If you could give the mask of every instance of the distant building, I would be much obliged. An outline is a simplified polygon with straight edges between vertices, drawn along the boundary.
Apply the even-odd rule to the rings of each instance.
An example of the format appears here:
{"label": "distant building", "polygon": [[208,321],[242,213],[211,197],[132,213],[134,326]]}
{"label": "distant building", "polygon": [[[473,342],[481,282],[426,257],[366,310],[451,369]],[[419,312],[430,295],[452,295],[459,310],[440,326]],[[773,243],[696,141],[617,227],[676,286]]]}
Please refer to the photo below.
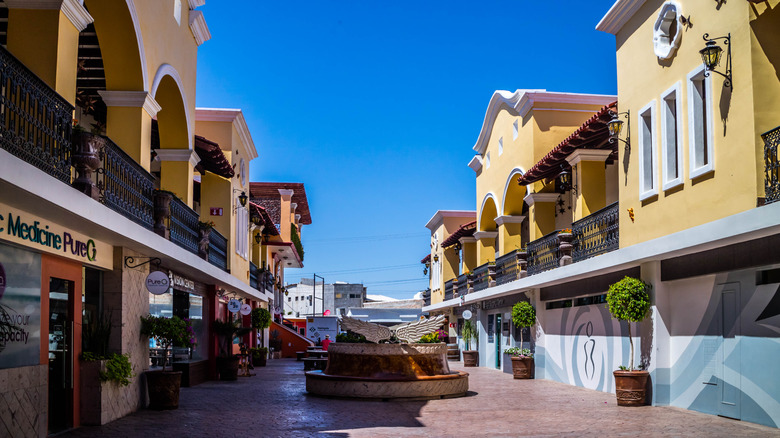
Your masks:
{"label": "distant building", "polygon": [[283,312],[285,316],[294,317],[302,317],[314,314],[321,314],[329,310],[331,315],[343,315],[347,313],[347,308],[361,308],[366,298],[366,288],[361,284],[354,284],[343,282],[337,282],[323,285],[321,281],[317,282],[315,288],[313,279],[304,278],[297,284],[287,286],[287,294],[284,298]]}
{"label": "distant building", "polygon": [[405,323],[412,322],[419,320],[422,314],[422,309],[419,307],[414,309],[410,308],[380,308],[365,307],[361,308],[349,308],[346,315],[350,317],[364,321],[387,326],[392,326]]}

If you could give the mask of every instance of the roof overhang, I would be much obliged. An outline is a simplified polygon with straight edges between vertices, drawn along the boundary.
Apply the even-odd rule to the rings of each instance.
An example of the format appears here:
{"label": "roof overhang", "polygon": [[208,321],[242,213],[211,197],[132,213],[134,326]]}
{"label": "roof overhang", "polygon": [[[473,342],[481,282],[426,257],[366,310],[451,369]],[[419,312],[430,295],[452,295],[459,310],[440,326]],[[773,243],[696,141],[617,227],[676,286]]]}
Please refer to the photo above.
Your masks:
{"label": "roof overhang", "polygon": [[224,178],[229,179],[233,177],[235,173],[229,161],[217,143],[195,134],[194,141],[194,149],[200,159],[200,161],[196,167],[197,171],[208,171]]}
{"label": "roof overhang", "polygon": [[250,161],[258,157],[257,151],[241,109],[204,108],[196,108],[196,120],[207,122],[230,122],[235,127],[244,149],[246,155]]}
{"label": "roof overhang", "polygon": [[596,30],[602,31],[616,35],[620,30],[631,18],[646,1],[647,0],[617,0],[596,26]]}
{"label": "roof overhang", "polygon": [[284,265],[285,268],[302,268],[303,264],[293,243],[291,242],[267,242],[265,245],[271,248],[271,254],[279,257]]}
{"label": "roof overhang", "polygon": [[426,226],[432,233],[441,226],[445,218],[450,217],[460,217],[460,218],[476,220],[476,211],[449,210],[438,210],[428,222]]}

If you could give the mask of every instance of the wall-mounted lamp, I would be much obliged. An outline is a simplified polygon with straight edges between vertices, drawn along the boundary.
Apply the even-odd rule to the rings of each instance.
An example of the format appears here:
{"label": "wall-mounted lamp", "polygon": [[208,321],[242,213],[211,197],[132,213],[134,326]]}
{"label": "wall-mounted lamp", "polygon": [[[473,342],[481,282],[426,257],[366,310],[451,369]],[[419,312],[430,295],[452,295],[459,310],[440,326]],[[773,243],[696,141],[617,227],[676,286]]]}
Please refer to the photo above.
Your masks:
{"label": "wall-mounted lamp", "polygon": [[433,258],[434,262],[438,262],[439,261],[439,257],[437,253]]}
{"label": "wall-mounted lamp", "polygon": [[261,225],[262,221],[262,219],[261,217],[257,215],[252,215],[251,218],[252,223],[257,226]]}
{"label": "wall-mounted lamp", "polygon": [[261,233],[256,233],[255,236],[255,240],[256,244],[260,244],[262,240],[262,236]]}
{"label": "wall-mounted lamp", "polygon": [[572,180],[572,176],[568,169],[562,164],[560,165],[561,171],[557,176],[558,182],[558,187],[562,193],[570,190],[576,193],[577,189]]}
{"label": "wall-mounted lamp", "polygon": [[[713,38],[709,38],[709,34],[705,33],[702,38],[706,41],[705,48],[699,51],[702,58],[706,71],[704,76],[709,76],[708,72],[713,72],[717,73],[725,78],[724,86],[733,89],[732,81],[730,32],[727,36]],[[726,70],[725,74],[714,69],[719,65],[722,55],[723,49],[714,42],[719,39],[724,40],[724,44],[727,48]]]}
{"label": "wall-mounted lamp", "polygon": [[[625,147],[626,152],[630,152],[630,111],[627,111],[619,113],[613,113],[613,117],[607,124],[610,138],[608,142],[613,143],[617,140],[624,142],[626,146]],[[624,116],[628,124],[626,139],[624,140],[620,138],[620,136],[624,122],[620,118],[620,116]]]}
{"label": "wall-mounted lamp", "polygon": [[[248,197],[245,191],[238,189],[233,188],[233,193],[240,192],[239,196],[237,198],[239,203],[241,207],[246,207],[248,201]],[[238,209],[238,205],[235,205],[233,208],[234,213]]]}

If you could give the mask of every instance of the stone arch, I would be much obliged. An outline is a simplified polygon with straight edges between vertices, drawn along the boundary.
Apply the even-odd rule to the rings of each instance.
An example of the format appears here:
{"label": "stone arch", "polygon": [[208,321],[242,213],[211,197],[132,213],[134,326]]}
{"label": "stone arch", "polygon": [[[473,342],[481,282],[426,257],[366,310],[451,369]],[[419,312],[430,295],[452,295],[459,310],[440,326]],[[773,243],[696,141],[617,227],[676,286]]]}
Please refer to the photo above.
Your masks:
{"label": "stone arch", "polygon": [[477,226],[478,231],[494,231],[498,228],[494,220],[498,215],[499,207],[494,194],[490,191],[483,199],[479,213],[478,228]]}
{"label": "stone arch", "polygon": [[523,209],[524,199],[527,193],[527,187],[519,185],[516,178],[523,175],[524,171],[519,167],[515,167],[510,173],[505,185],[502,201],[502,215],[515,216],[524,214]]}
{"label": "stone arch", "polygon": [[105,73],[107,90],[130,91],[148,91],[148,83],[145,54],[139,23],[133,0],[86,0],[85,4],[94,20],[95,31],[100,42]]}
{"label": "stone arch", "polygon": [[186,96],[183,91],[180,76],[173,67],[168,64],[164,64],[158,70],[151,89],[150,94],[160,106],[161,110],[157,114],[157,118],[161,148],[185,149],[191,149],[192,136],[190,132],[189,116],[187,110]]}

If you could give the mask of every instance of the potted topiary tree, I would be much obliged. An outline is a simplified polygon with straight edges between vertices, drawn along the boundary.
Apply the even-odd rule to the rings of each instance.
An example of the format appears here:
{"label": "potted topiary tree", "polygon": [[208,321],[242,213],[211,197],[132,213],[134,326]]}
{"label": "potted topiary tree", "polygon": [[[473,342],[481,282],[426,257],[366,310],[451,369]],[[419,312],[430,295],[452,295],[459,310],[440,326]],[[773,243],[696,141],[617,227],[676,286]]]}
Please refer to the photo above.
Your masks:
{"label": "potted topiary tree", "polygon": [[467,348],[468,349],[463,351],[463,355],[464,367],[474,367],[478,366],[478,360],[479,354],[478,350],[471,350],[471,341],[474,340],[476,344],[478,333],[476,325],[472,323],[470,319],[466,319],[462,329],[462,336]]}
{"label": "potted topiary tree", "polygon": [[217,370],[221,380],[237,380],[240,357],[232,353],[231,346],[234,338],[238,336],[243,336],[252,329],[240,327],[237,319],[233,319],[229,316],[227,321],[217,320],[213,322],[212,328],[214,333],[218,338],[219,353],[216,359]]}
{"label": "potted topiary tree", "polygon": [[643,370],[635,370],[634,365],[634,346],[631,331],[631,322],[641,322],[647,315],[650,305],[650,298],[648,292],[651,286],[641,280],[628,276],[610,286],[606,299],[610,313],[615,319],[627,321],[628,333],[630,344],[630,350],[629,367],[621,366],[619,370],[612,372],[615,378],[617,402],[619,406],[639,406],[645,404],[646,394],[646,385],[649,373]]}
{"label": "potted topiary tree", "polygon": [[528,301],[522,301],[515,304],[512,309],[512,320],[515,326],[520,328],[520,347],[513,347],[504,351],[511,356],[513,373],[514,379],[529,379],[534,377],[534,359],[530,349],[523,348],[523,329],[534,325],[536,321],[536,314],[535,309]]}
{"label": "potted topiary tree", "polygon": [[192,328],[188,322],[176,316],[170,318],[149,315],[141,318],[141,335],[153,338],[162,349],[162,371],[146,371],[147,383],[151,409],[165,410],[178,408],[179,395],[182,373],[178,371],[166,371],[167,353],[172,346],[189,347],[196,345],[196,341]]}

